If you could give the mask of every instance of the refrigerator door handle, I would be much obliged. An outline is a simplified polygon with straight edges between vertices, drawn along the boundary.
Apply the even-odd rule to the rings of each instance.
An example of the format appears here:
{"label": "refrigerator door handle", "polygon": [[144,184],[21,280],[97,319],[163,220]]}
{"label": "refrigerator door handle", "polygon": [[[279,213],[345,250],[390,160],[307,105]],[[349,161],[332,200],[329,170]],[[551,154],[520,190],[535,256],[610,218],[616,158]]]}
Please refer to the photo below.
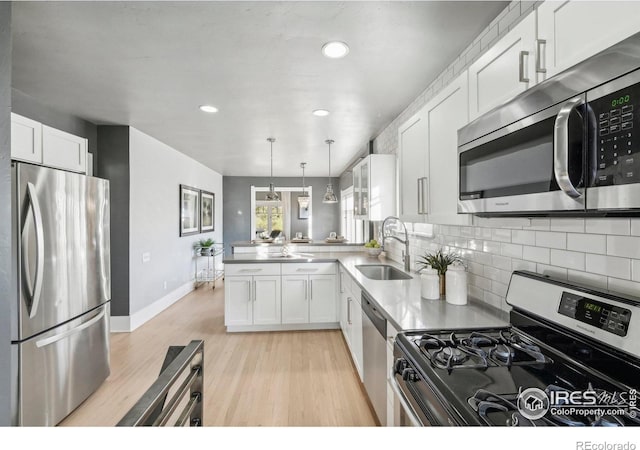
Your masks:
{"label": "refrigerator door handle", "polygon": [[27,185],[27,196],[33,214],[35,235],[36,239],[36,270],[33,283],[31,282],[29,258],[29,253],[27,245],[27,234],[23,226],[22,235],[22,243],[23,249],[22,253],[23,263],[23,268],[26,278],[28,291],[31,298],[29,313],[29,317],[33,318],[36,316],[42,289],[44,265],[44,244],[43,223],[42,214],[35,187],[30,181]]}
{"label": "refrigerator door handle", "polygon": [[66,338],[83,330],[91,326],[102,319],[104,316],[107,309],[103,307],[101,311],[95,316],[86,322],[78,326],[66,331],[56,335],[37,341],[36,342],[36,347],[41,348],[52,344]]}

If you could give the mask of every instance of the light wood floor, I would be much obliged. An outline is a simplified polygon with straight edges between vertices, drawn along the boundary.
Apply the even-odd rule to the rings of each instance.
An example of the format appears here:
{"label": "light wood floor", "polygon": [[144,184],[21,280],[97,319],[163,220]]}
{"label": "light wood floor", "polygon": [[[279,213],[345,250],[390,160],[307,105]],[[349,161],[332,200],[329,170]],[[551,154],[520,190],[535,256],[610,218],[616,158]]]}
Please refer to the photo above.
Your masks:
{"label": "light wood floor", "polygon": [[293,332],[248,333],[226,333],[224,325],[224,288],[220,281],[215,289],[204,286],[193,292],[133,332],[111,334],[111,375],[94,394],[59,425],[66,426],[113,426],[118,422],[158,376],[166,350],[171,345],[185,345],[193,339],[203,339],[205,343],[204,426],[375,426],[375,420],[359,379],[350,359],[348,349],[339,330]]}

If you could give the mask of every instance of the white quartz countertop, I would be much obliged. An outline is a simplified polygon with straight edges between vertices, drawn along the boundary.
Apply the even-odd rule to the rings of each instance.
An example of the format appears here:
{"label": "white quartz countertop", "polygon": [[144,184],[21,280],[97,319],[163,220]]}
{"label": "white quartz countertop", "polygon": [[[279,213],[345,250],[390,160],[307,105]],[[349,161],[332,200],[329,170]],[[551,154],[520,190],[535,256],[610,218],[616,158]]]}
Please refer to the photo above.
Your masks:
{"label": "white quartz countertop", "polygon": [[364,253],[326,252],[315,252],[312,256],[287,258],[249,254],[237,254],[225,257],[224,264],[243,263],[261,263],[339,262],[368,296],[378,305],[384,315],[397,330],[455,330],[506,327],[508,323],[508,314],[502,311],[471,298],[468,304],[463,306],[452,305],[443,300],[428,300],[420,297],[420,275],[411,272],[412,280],[372,280],[364,276],[356,267],[357,265],[374,264],[387,264],[402,270],[402,266],[390,260],[367,257]]}

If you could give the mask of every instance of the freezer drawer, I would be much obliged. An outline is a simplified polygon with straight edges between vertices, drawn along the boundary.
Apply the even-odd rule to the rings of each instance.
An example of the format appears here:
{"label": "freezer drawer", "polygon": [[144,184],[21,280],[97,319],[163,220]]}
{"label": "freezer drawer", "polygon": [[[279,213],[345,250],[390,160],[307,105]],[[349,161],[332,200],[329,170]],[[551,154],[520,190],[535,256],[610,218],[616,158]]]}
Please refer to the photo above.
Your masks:
{"label": "freezer drawer", "polygon": [[57,424],[99,387],[110,373],[109,346],[109,302],[87,313],[79,318],[33,338],[13,345],[18,354],[19,370],[17,394],[18,398],[17,425],[26,426],[52,426]]}

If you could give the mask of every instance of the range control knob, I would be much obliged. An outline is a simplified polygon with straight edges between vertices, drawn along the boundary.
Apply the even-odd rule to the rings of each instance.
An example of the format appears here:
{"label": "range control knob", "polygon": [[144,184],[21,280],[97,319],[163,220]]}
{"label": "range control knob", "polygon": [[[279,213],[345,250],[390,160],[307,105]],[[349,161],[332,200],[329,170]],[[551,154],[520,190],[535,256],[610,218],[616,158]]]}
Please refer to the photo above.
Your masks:
{"label": "range control knob", "polygon": [[402,374],[404,369],[408,367],[408,363],[405,359],[401,358],[396,359],[394,366],[395,372],[395,373],[400,374]]}
{"label": "range control knob", "polygon": [[418,377],[413,368],[405,368],[402,372],[402,376],[403,380],[408,381],[417,381]]}

